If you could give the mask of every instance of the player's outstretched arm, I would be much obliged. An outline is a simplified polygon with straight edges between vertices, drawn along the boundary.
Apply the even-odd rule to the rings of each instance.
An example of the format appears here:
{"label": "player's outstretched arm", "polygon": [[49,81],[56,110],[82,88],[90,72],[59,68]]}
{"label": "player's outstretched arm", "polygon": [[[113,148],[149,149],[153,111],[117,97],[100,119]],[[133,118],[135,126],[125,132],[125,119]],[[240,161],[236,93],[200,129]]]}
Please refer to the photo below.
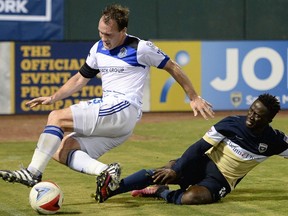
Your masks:
{"label": "player's outstretched arm", "polygon": [[191,101],[190,102],[190,106],[194,113],[194,116],[196,116],[198,115],[198,111],[207,121],[208,118],[206,114],[208,114],[212,119],[214,116],[214,112],[212,108],[212,104],[211,104],[199,96],[198,97]]}
{"label": "player's outstretched arm", "polygon": [[41,97],[35,98],[27,102],[26,105],[30,107],[31,108],[36,107],[38,105],[47,105],[52,104],[52,97],[50,96],[46,97]]}
{"label": "player's outstretched arm", "polygon": [[190,100],[190,105],[194,113],[194,116],[198,116],[198,111],[207,121],[208,117],[208,116],[212,118],[214,117],[214,113],[211,104],[199,96],[198,95],[193,86],[191,82],[187,76],[182,70],[180,66],[175,62],[170,59],[166,64],[164,68],[167,72],[171,74],[171,75],[181,86],[189,98]]}
{"label": "player's outstretched arm", "polygon": [[57,101],[68,97],[70,96],[81,89],[81,88],[87,84],[90,79],[83,77],[78,71],[78,73],[71,77],[56,93],[51,96],[47,96],[35,98],[27,102],[26,105],[32,108],[38,105],[47,105],[52,104]]}

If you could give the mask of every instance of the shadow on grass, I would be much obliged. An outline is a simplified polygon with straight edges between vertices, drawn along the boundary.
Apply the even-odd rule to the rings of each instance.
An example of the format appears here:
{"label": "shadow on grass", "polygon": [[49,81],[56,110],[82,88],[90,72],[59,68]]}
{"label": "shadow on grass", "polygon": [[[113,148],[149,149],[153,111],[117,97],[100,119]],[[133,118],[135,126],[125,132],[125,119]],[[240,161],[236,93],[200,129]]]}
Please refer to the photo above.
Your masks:
{"label": "shadow on grass", "polygon": [[288,196],[283,190],[279,189],[270,189],[264,188],[266,189],[235,189],[232,193],[227,195],[225,198],[225,202],[227,202],[232,201],[230,202],[237,201],[249,201],[247,200],[256,201],[269,201],[269,200],[273,201],[277,200],[279,201],[283,201],[288,200]]}
{"label": "shadow on grass", "polygon": [[[88,208],[92,207],[98,210],[105,211],[114,208],[121,210],[122,208],[126,209],[128,208],[132,209],[136,209],[140,207],[145,207],[145,206],[153,208],[154,205],[158,208],[162,205],[172,205],[167,203],[162,199],[153,198],[133,197],[125,195],[123,196],[115,196],[110,198],[103,203],[98,203],[93,199],[89,199],[82,202],[66,203],[65,206],[85,206]],[[219,202],[213,204],[226,203],[241,202],[245,202],[250,201],[248,202],[271,201],[287,201],[288,197],[283,190],[279,189],[250,189],[252,188],[245,189],[239,188],[234,191],[230,194],[229,194]],[[72,214],[70,215],[84,214],[80,211],[73,211],[71,212],[60,212],[57,214],[66,215]]]}
{"label": "shadow on grass", "polygon": [[111,208],[111,206],[116,207],[122,207],[128,208],[126,207],[136,208],[140,206],[147,205],[154,205],[152,204],[158,205],[162,203],[166,204],[166,203],[163,199],[151,198],[152,197],[148,198],[135,197],[137,198],[129,197],[119,197],[115,196],[110,198],[109,199],[102,203],[98,203],[94,200],[80,203],[74,203],[66,204],[66,206],[83,205],[96,205],[97,207],[106,208]]}

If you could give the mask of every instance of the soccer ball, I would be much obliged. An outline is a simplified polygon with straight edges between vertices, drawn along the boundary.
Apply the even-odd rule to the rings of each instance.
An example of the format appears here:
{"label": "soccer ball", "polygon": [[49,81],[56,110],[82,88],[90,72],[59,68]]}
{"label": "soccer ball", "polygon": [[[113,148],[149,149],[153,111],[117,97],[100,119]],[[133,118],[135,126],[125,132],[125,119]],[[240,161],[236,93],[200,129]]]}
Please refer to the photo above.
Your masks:
{"label": "soccer ball", "polygon": [[63,193],[59,186],[55,183],[50,181],[43,181],[39,183],[38,183],[32,187],[32,188],[29,195],[29,202],[32,208],[40,214],[55,214],[61,208],[63,201]]}

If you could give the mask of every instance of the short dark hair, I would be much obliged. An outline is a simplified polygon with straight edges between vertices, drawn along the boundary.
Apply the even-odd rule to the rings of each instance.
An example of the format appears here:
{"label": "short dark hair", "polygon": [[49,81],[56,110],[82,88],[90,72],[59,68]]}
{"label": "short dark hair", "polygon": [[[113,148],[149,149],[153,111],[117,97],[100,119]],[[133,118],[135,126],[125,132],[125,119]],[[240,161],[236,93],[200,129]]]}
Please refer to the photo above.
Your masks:
{"label": "short dark hair", "polygon": [[267,93],[259,95],[258,100],[269,110],[271,119],[271,121],[280,110],[281,109],[279,100],[274,96]]}
{"label": "short dark hair", "polygon": [[129,16],[129,12],[130,12],[128,7],[125,7],[118,4],[111,4],[113,5],[108,5],[102,12],[102,17],[104,18],[104,22],[107,23],[112,19],[115,20],[118,26],[118,30],[120,31],[124,29],[126,27],[128,27]]}

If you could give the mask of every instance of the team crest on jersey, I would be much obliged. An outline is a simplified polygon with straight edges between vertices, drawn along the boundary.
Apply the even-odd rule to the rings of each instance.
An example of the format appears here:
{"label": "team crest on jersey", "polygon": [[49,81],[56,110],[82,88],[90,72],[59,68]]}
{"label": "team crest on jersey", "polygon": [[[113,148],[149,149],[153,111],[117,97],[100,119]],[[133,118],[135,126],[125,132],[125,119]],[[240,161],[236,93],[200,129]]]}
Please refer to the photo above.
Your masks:
{"label": "team crest on jersey", "polygon": [[122,48],[121,49],[117,56],[120,58],[123,58],[127,56],[127,49],[124,47]]}
{"label": "team crest on jersey", "polygon": [[264,143],[260,143],[258,149],[259,152],[262,153],[263,153],[267,150],[268,146],[268,145]]}

